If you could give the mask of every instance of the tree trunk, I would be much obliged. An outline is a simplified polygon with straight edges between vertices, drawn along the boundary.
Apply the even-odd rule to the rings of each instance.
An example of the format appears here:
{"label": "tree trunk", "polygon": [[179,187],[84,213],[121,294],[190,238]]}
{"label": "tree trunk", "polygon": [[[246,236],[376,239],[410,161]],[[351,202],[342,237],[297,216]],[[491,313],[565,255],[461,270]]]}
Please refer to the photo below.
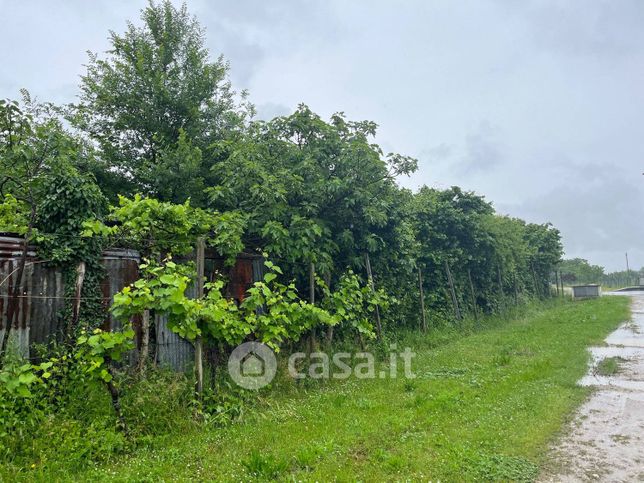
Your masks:
{"label": "tree trunk", "polygon": [[459,321],[462,319],[460,309],[459,307],[454,284],[450,269],[447,260],[445,260],[445,268],[449,286],[455,313],[455,318]]}
{"label": "tree trunk", "polygon": [[105,361],[106,369],[111,377],[110,381],[105,383],[109,393],[110,393],[112,406],[115,412],[120,429],[124,432],[127,432],[127,426],[121,411],[120,400],[120,395],[118,389],[114,383],[114,373],[111,367],[112,362],[110,358],[106,356]]}
{"label": "tree trunk", "polygon": [[311,262],[309,265],[309,301],[313,306],[315,303],[315,265]]}
{"label": "tree trunk", "polygon": [[500,265],[498,266],[497,267],[497,278],[498,282],[500,299],[501,305],[501,309],[503,312],[507,308],[505,299],[505,295],[503,287],[503,283]]}
{"label": "tree trunk", "polygon": [[[326,335],[326,340],[329,347],[332,345],[333,338],[334,332],[334,326],[330,324],[327,328]],[[330,272],[327,272],[324,276],[324,280],[326,285],[329,290],[331,289],[331,276]]]}
{"label": "tree trunk", "polygon": [[326,332],[326,337],[327,343],[330,347],[331,346],[333,338],[334,332],[334,327],[333,325],[329,325]]}
{"label": "tree trunk", "polygon": [[470,289],[472,304],[475,317],[478,326],[479,319],[478,308],[476,301],[476,296],[474,288],[470,269],[468,269],[468,277]]}
{"label": "tree trunk", "polygon": [[535,269],[533,264],[531,264],[531,267],[533,278],[535,290],[535,295],[539,298],[541,298],[541,291],[537,278]]}

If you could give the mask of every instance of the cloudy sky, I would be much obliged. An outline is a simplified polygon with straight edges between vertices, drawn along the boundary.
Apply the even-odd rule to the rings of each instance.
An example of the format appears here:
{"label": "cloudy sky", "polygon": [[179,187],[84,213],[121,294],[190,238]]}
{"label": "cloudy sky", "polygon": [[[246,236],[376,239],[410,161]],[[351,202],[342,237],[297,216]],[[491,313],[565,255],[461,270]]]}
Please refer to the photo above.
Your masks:
{"label": "cloudy sky", "polygon": [[[628,251],[632,267],[644,265],[644,27],[644,2],[640,0],[483,1],[393,0],[188,0],[188,7],[207,29],[207,43],[214,57],[222,53],[231,63],[231,78],[236,89],[248,89],[261,117],[286,114],[302,101],[324,116],[343,110],[350,118],[375,120],[380,126],[378,140],[385,149],[418,157],[420,170],[401,184],[414,188],[424,184],[439,187],[458,185],[485,195],[501,212],[538,222],[550,221],[562,231],[567,256],[581,256],[612,270],[624,268],[624,253]],[[22,86],[42,100],[65,102],[74,100],[88,50],[100,53],[107,48],[107,30],[124,31],[126,19],[137,21],[145,1],[105,0],[0,0],[3,23],[0,34],[0,97],[16,98]]]}

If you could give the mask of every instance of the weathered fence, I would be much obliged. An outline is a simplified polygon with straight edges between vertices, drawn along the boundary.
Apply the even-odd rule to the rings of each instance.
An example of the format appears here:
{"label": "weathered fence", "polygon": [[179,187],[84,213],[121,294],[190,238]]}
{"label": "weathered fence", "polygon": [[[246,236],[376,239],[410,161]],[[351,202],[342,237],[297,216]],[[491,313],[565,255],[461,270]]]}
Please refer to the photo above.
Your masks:
{"label": "weathered fence", "polygon": [[[21,287],[17,298],[12,296],[17,280],[17,274],[22,252],[22,238],[0,236],[0,341],[4,336],[12,303],[13,310],[17,312],[11,332],[11,336],[24,355],[28,356],[30,347],[38,343],[45,343],[60,336],[64,326],[61,314],[67,305],[72,303],[73,297],[65,297],[65,283],[61,269],[38,259],[34,247],[29,247]],[[137,279],[138,275],[139,254],[132,250],[113,249],[103,252],[102,261],[107,273],[101,284],[102,301],[106,309],[111,303],[113,296],[124,287]],[[103,325],[104,329],[112,329],[118,326],[107,309],[106,319]]]}
{"label": "weathered fence", "polygon": [[[263,265],[261,256],[250,254],[242,254],[237,257],[235,264],[231,267],[225,267],[223,259],[214,252],[206,250],[204,273],[205,277],[208,281],[212,281],[224,275],[229,281],[226,287],[226,295],[240,302],[243,300],[245,292],[253,282],[260,280],[263,276]],[[194,363],[194,348],[192,344],[167,328],[167,318],[163,316],[155,318],[156,334],[155,360],[159,366],[179,371],[185,371]],[[196,293],[194,286],[190,286],[187,292],[188,297],[194,297]]]}
{"label": "weathered fence", "polygon": [[[17,312],[10,335],[25,356],[29,356],[30,347],[39,343],[46,343],[53,339],[60,339],[66,323],[62,318],[62,311],[73,302],[73,297],[66,297],[64,279],[61,269],[39,259],[34,248],[29,247],[22,285],[17,298],[12,297],[17,277],[17,270],[22,253],[23,239],[9,236],[0,236],[0,341],[7,329],[7,322],[11,304]],[[102,327],[106,330],[115,330],[121,325],[112,318],[108,309],[115,294],[138,278],[140,258],[138,251],[125,249],[111,249],[103,252],[101,260],[105,270],[105,277],[101,284],[102,302],[106,310],[106,317]],[[226,287],[226,295],[241,302],[246,291],[253,282],[261,279],[263,272],[262,256],[242,253],[231,267],[226,266],[223,259],[214,251],[206,250],[205,275],[209,282],[223,276],[229,281]],[[177,370],[186,370],[193,362],[193,345],[168,329],[165,317],[156,317],[154,339],[151,345],[154,349],[154,359],[158,365]],[[134,327],[137,337],[137,347],[140,343],[140,321],[134,320]],[[188,296],[195,296],[192,286],[188,292]]]}

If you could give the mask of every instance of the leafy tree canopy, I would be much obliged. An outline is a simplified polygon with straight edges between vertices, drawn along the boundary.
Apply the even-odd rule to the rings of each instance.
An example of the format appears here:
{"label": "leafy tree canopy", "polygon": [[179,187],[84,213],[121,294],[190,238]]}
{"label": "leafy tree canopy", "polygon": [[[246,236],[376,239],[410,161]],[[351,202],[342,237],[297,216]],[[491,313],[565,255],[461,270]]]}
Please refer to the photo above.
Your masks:
{"label": "leafy tree canopy", "polygon": [[204,155],[211,143],[226,138],[231,131],[237,131],[252,110],[249,105],[239,105],[227,77],[228,65],[222,57],[212,62],[204,43],[204,31],[184,6],[176,7],[167,0],[157,4],[152,2],[142,11],[140,28],[129,22],[124,34],[110,33],[111,48],[105,58],[91,53],[86,74],[82,77],[80,103],[71,110],[71,121],[97,143],[103,164],[94,166],[105,178],[117,178],[117,191],[109,195],[143,193],[158,197],[163,201],[182,202],[191,197],[199,206],[201,191],[212,182],[210,171],[212,159]]}

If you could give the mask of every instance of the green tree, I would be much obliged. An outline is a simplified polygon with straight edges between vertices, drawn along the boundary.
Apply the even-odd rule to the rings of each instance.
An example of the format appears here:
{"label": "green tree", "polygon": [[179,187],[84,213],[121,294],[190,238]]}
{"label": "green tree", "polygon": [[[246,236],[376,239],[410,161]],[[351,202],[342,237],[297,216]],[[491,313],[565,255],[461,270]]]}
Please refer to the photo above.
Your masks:
{"label": "green tree", "polygon": [[385,247],[384,236],[393,237],[397,224],[392,215],[397,205],[395,180],[397,176],[414,172],[417,160],[394,154],[385,155],[372,139],[376,131],[375,122],[350,122],[341,114],[333,115],[329,123],[323,120],[306,106],[302,105],[292,115],[252,124],[247,134],[239,139],[223,141],[217,145],[221,160],[213,168],[219,183],[207,190],[213,207],[220,210],[241,209],[248,215],[247,245],[265,248],[273,256],[279,257],[288,273],[297,274],[301,282],[306,276],[309,262],[313,262],[321,273],[332,273],[337,280],[347,266],[362,267],[365,253],[374,253]]}
{"label": "green tree", "polygon": [[596,265],[591,265],[587,260],[580,258],[575,258],[573,259],[564,259],[559,266],[562,278],[565,282],[572,283],[600,283],[604,275],[604,268]]}
{"label": "green tree", "polygon": [[530,251],[528,268],[532,271],[536,294],[542,297],[550,293],[550,276],[560,262],[563,250],[560,233],[551,223],[539,224],[528,223],[526,226],[526,238]]}
{"label": "green tree", "polygon": [[106,59],[91,53],[86,74],[82,77],[80,103],[72,109],[72,122],[98,144],[103,165],[92,165],[114,191],[109,195],[143,193],[179,204],[189,198],[200,206],[203,187],[213,184],[210,170],[213,160],[208,154],[208,147],[214,142],[225,138],[238,129],[251,110],[248,106],[238,104],[227,76],[228,64],[221,57],[213,62],[204,44],[204,31],[184,5],[177,7],[167,0],[157,4],[152,2],[141,12],[142,27],[129,23],[124,34],[110,33],[111,48]]}
{"label": "green tree", "polygon": [[466,300],[465,291],[468,283],[466,270],[470,269],[479,290],[479,295],[484,299],[485,295],[481,289],[489,286],[496,277],[496,270],[494,259],[493,241],[485,226],[484,220],[494,213],[492,206],[481,197],[471,192],[465,192],[456,186],[442,191],[426,187],[422,187],[412,200],[413,206],[415,234],[420,244],[419,265],[426,274],[425,281],[430,306],[447,306],[445,262],[448,264],[462,295],[461,305]]}

